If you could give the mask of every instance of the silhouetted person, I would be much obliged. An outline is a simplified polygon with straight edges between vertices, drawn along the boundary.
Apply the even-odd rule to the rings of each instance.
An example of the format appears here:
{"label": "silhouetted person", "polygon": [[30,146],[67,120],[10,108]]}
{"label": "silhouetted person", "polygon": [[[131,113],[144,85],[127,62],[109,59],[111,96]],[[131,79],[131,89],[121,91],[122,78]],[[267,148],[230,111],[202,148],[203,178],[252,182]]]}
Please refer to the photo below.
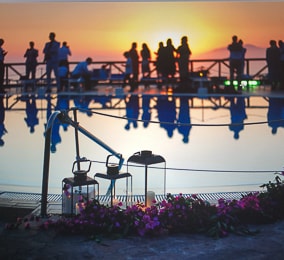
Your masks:
{"label": "silhouetted person", "polygon": [[125,129],[128,130],[130,129],[131,125],[132,124],[134,128],[137,128],[138,126],[137,121],[139,114],[139,99],[138,95],[130,95],[130,96],[125,98],[126,110],[126,117],[128,120],[126,126],[125,124]]}
{"label": "silhouetted person", "polygon": [[165,76],[168,78],[174,78],[176,71],[176,65],[175,54],[176,50],[172,43],[172,40],[170,39],[168,39],[166,44],[165,51]]}
{"label": "silhouetted person", "polygon": [[243,121],[248,118],[247,117],[245,109],[245,101],[244,97],[230,97],[230,108],[231,120],[231,124],[229,127],[230,130],[234,132],[234,139],[239,139],[239,134],[244,128]]}
{"label": "silhouetted person", "polygon": [[26,103],[26,116],[24,119],[27,125],[30,129],[30,133],[34,133],[35,129],[35,126],[39,124],[39,120],[37,116],[38,110],[36,104],[36,99],[34,95],[30,96],[32,97],[27,98]]}
{"label": "silhouetted person", "polygon": [[125,53],[123,54],[126,60],[125,67],[124,78],[123,82],[124,80],[124,87],[126,83],[127,84],[130,84],[131,82],[132,75],[133,73],[132,60],[128,51],[125,51],[127,52],[123,52]]}
{"label": "silhouetted person", "polygon": [[8,133],[5,127],[5,123],[4,125],[5,119],[5,112],[4,101],[4,97],[2,96],[0,96],[0,146],[4,146],[5,142],[4,143],[3,136],[7,133]]}
{"label": "silhouetted person", "polygon": [[24,55],[24,56],[26,59],[25,63],[26,69],[26,79],[29,79],[31,76],[31,79],[35,79],[36,77],[36,68],[38,63],[37,59],[38,55],[38,50],[34,48],[34,44],[35,45],[33,41],[30,41],[29,43],[29,47],[26,51]]}
{"label": "silhouetted person", "polygon": [[284,44],[282,40],[279,40],[278,42],[280,54],[280,89],[283,90],[284,90]]}
{"label": "silhouetted person", "polygon": [[270,82],[272,91],[273,90],[275,90],[279,81],[279,77],[280,57],[280,51],[275,40],[270,40],[270,48],[269,46],[266,50],[266,58],[268,69],[268,78]]}
{"label": "silhouetted person", "polygon": [[59,57],[59,53],[60,43],[55,40],[55,36],[56,36],[54,32],[50,32],[49,37],[50,41],[46,43],[43,50],[44,56],[44,60],[46,63],[47,86],[47,91],[45,92],[50,93],[51,91],[51,74],[53,70],[53,72],[55,76],[57,87],[57,89],[59,84],[58,73]]}
{"label": "silhouetted person", "polygon": [[157,77],[160,78],[166,77],[165,68],[165,47],[163,43],[164,42],[159,42],[159,46],[157,52],[154,54],[158,55],[156,57],[156,65]]}
{"label": "silhouetted person", "polygon": [[4,42],[4,41],[1,37],[0,42],[0,96],[5,93],[4,84],[4,61],[6,54],[7,56],[7,51],[4,50],[2,46],[3,46]]}
{"label": "silhouetted person", "polygon": [[151,53],[149,48],[147,44],[143,42],[142,47],[140,54],[142,59],[142,76],[145,77],[149,77],[150,75],[150,65]]}
{"label": "silhouetted person", "polygon": [[[230,53],[229,59],[230,67],[230,81],[232,89],[233,87],[233,81],[236,79],[238,82],[238,89],[241,90],[240,83],[242,76],[242,62],[243,50],[241,45],[238,40],[238,38],[235,34],[233,37],[232,35],[232,42],[229,46],[228,44],[228,49]],[[236,73],[236,78],[235,76]]]}
{"label": "silhouetted person", "polygon": [[85,88],[86,90],[90,90],[92,85],[91,84],[92,70],[89,69],[89,67],[92,63],[92,58],[88,57],[85,61],[78,63],[72,72],[71,75],[72,78],[77,79],[81,78],[84,80]]}
{"label": "silhouetted person", "polygon": [[69,74],[69,61],[68,57],[72,55],[71,51],[69,46],[68,46],[66,41],[65,40],[62,44],[62,45],[59,50],[59,63],[61,62],[62,64],[62,62],[67,65],[68,71]]}
{"label": "silhouetted person", "polygon": [[179,68],[180,81],[186,81],[188,80],[189,68],[189,62],[190,56],[192,53],[190,49],[188,44],[188,40],[187,36],[183,36],[181,39],[181,44],[177,49],[178,68]]}
{"label": "silhouetted person", "polygon": [[284,125],[284,113],[283,115],[284,109],[284,99],[282,98],[274,98],[270,97],[268,103],[269,101],[269,104],[267,114],[268,126],[271,127],[271,132],[272,134],[276,134],[279,127],[283,127]]}
{"label": "silhouetted person", "polygon": [[59,83],[59,87],[58,92],[60,92],[64,90],[68,89],[68,76],[69,72],[68,63],[66,60],[61,60],[59,63],[58,71]]}
{"label": "silhouetted person", "polygon": [[132,67],[133,79],[136,83],[138,81],[139,69],[139,56],[137,50],[137,43],[135,42],[133,42],[130,51],[129,49],[129,53],[132,63]]}
{"label": "silhouetted person", "polygon": [[242,63],[241,68],[241,79],[243,79],[245,74],[244,72],[245,64],[245,55],[247,50],[246,49],[245,47],[244,49],[243,42],[240,38],[239,43],[242,49],[241,50],[241,65]]}
{"label": "silhouetted person", "polygon": [[192,127],[190,124],[191,122],[190,117],[189,98],[185,96],[181,96],[180,99],[180,107],[177,122],[178,124],[177,129],[178,127],[178,132],[183,135],[183,141],[184,143],[188,143],[189,141],[189,137],[190,131]]}

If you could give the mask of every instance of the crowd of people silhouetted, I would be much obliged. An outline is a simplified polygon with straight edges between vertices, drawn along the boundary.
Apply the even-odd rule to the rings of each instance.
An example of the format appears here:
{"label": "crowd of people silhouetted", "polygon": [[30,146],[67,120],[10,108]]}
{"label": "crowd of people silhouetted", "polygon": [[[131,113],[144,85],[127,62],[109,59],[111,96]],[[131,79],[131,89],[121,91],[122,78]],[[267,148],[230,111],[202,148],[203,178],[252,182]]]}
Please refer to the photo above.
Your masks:
{"label": "crowd of people silhouetted", "polygon": [[[278,46],[276,40],[270,40],[269,46],[266,50],[265,56],[267,64],[268,72],[268,79],[272,90],[284,90],[284,45],[282,40],[278,40]],[[242,39],[238,39],[238,36],[234,35],[232,38],[232,43],[228,45],[228,49],[230,54],[229,58],[230,68],[230,81],[232,86],[235,79],[238,83],[238,90],[241,91],[242,87],[240,83],[241,80],[246,79],[248,75],[244,74],[245,60],[246,48],[244,48]]]}
{"label": "crowd of people silhouetted", "polygon": [[[157,77],[167,81],[173,79],[178,78],[180,82],[187,82],[189,78],[189,62],[192,53],[188,43],[188,36],[182,36],[180,44],[177,48],[173,45],[171,38],[168,38],[165,43],[161,41],[158,45],[158,49],[154,53],[156,57],[151,57],[151,50],[144,41],[139,52],[137,42],[132,43],[130,49],[123,53],[125,61],[124,83],[136,87],[139,80],[138,78],[141,73],[143,79],[150,78],[152,70],[156,71]],[[67,87],[67,79],[70,77],[74,79],[82,78],[85,83],[85,89],[89,90],[92,86],[93,71],[88,66],[93,63],[93,59],[89,57],[78,64],[71,72],[68,59],[71,55],[71,51],[66,41],[61,43],[56,40],[56,34],[53,32],[49,32],[49,41],[45,43],[42,53],[44,54],[44,60],[46,67],[47,93],[51,91],[51,74],[54,73],[58,92]],[[266,50],[266,58],[268,70],[268,79],[273,90],[279,89],[284,91],[284,48],[283,41],[270,40],[269,46]],[[245,65],[245,57],[247,50],[244,46],[242,40],[233,34],[232,41],[228,46],[229,54],[230,81],[232,88],[235,80],[238,82],[238,89],[240,92],[242,88],[240,81],[247,78],[244,71]],[[35,47],[35,43],[30,40],[29,45],[24,54],[26,68],[26,72],[22,79],[35,79],[38,62],[39,51]],[[8,52],[3,49],[4,40],[0,38],[0,92],[5,94],[4,85],[4,59]]]}
{"label": "crowd of people silhouetted", "polygon": [[[182,81],[188,79],[189,68],[188,68],[190,56],[192,54],[189,46],[187,36],[182,36],[180,45],[177,49],[174,46],[171,39],[167,39],[166,44],[160,41],[158,51],[153,53],[156,55],[154,62],[154,68],[151,68],[151,51],[146,42],[142,43],[140,52],[137,50],[138,46],[136,42],[131,43],[131,48],[123,53],[126,60],[124,78],[124,83],[135,85],[139,80],[138,78],[141,71],[142,78],[149,78],[151,74],[151,70],[157,70],[157,77],[165,79],[174,78],[177,72],[179,72],[181,82]],[[66,78],[70,77],[75,79],[82,78],[85,82],[85,87],[87,90],[91,88],[91,80],[93,71],[88,67],[93,61],[93,59],[89,57],[84,61],[80,62],[74,69],[73,71],[70,71],[68,57],[71,56],[71,51],[65,40],[61,45],[56,39],[56,34],[53,32],[49,32],[49,41],[45,43],[42,53],[44,54],[44,61],[46,64],[47,93],[51,91],[51,75],[54,74],[58,91],[61,91],[66,85]],[[35,42],[30,40],[29,45],[24,54],[26,69],[26,74],[20,79],[36,79],[36,70],[38,63],[39,50],[35,46]],[[1,91],[4,92],[3,86],[4,74],[4,58],[7,53],[1,48],[5,41],[0,38],[0,79]]]}
{"label": "crowd of people silhouetted", "polygon": [[[156,70],[157,77],[170,80],[178,73],[180,82],[187,81],[189,74],[189,64],[191,53],[187,36],[182,36],[180,46],[175,48],[171,39],[167,39],[166,44],[160,41],[158,49],[155,53],[154,65],[151,69],[152,56],[147,43],[143,42],[139,53],[137,43],[133,42],[129,50],[124,52],[125,64],[124,83],[130,85],[139,81],[138,77],[141,71],[142,78],[149,78],[152,70]],[[94,60],[89,57],[78,63],[71,72],[68,61],[71,51],[65,40],[61,45],[55,38],[55,33],[51,32],[49,36],[49,40],[44,46],[43,50],[47,79],[47,92],[51,91],[51,74],[54,73],[59,91],[66,85],[65,79],[69,77],[74,79],[83,78],[87,90],[91,88],[91,78],[94,72],[88,67]],[[176,128],[183,137],[182,141],[185,143],[189,142],[189,135],[191,131],[189,101],[188,97],[180,97],[180,111],[177,115],[175,99],[170,100],[160,96],[155,98],[158,119],[161,123],[161,128],[165,129],[170,139],[173,135]],[[284,90],[284,48],[283,41],[270,40],[269,46],[266,50],[266,58],[268,70],[268,77],[271,84],[272,90]],[[243,45],[243,41],[234,35],[228,47],[229,54],[230,78],[231,83],[235,80],[239,82],[246,77],[244,70],[246,49]],[[244,129],[243,121],[247,119],[244,98],[240,96],[229,99],[230,104],[231,122],[229,129],[234,132],[234,138],[238,140],[240,132]],[[125,96],[126,114],[128,119],[125,130],[138,127],[137,121],[140,113],[139,100],[138,95]],[[35,43],[31,40],[24,54],[26,69],[25,79],[35,79],[38,62],[39,51],[35,47]],[[35,126],[39,124],[35,95],[25,97],[26,109],[26,115],[24,119],[32,134],[35,130]],[[76,107],[84,108],[90,117],[92,115],[88,107],[91,101],[99,102],[106,108],[111,97],[95,96],[79,97],[74,96],[74,103]],[[283,118],[284,99],[269,98],[268,120]],[[147,127],[151,119],[150,96],[142,95],[142,111],[143,126]],[[4,123],[5,115],[4,96],[3,93],[0,97],[0,146],[4,145],[3,136],[8,133]],[[4,78],[4,60],[7,53],[3,48],[4,40],[0,38],[0,92],[5,93],[3,82]],[[56,122],[52,138],[52,151],[56,152],[56,145],[61,141],[59,130],[62,123]],[[70,100],[63,96],[58,96],[56,108],[61,109],[68,109]],[[272,128],[272,134],[276,133],[278,127],[283,127],[283,123],[273,122],[268,125]],[[47,117],[51,115],[51,107],[50,96],[47,94]],[[63,126],[65,132],[67,127]]]}
{"label": "crowd of people silhouetted", "polygon": [[[175,48],[170,37],[166,42],[165,46],[163,42],[159,42],[158,50],[154,53],[156,56],[154,63],[155,67],[152,69],[157,71],[157,77],[166,81],[175,78],[177,72],[179,72],[179,77],[180,81],[184,81],[188,79],[189,75],[189,60],[192,53],[189,46],[187,36],[183,36],[181,39],[181,45]],[[125,71],[124,83],[130,83],[134,84],[138,81],[139,69],[139,54],[137,50],[137,43],[133,42],[130,50],[123,53],[126,60]],[[142,79],[150,78],[151,70],[150,66],[151,56],[151,52],[147,44],[148,43],[142,43],[140,54],[141,59],[142,59],[141,63]]]}
{"label": "crowd of people silhouetted", "polygon": [[[124,99],[125,105],[125,115],[127,119],[124,129],[127,131],[141,127],[146,128],[148,127],[153,117],[153,113],[156,113],[159,121],[161,130],[168,138],[172,138],[176,134],[180,135],[182,143],[188,143],[190,140],[190,133],[192,128],[190,115],[191,107],[190,108],[191,97],[186,96],[182,96],[169,99],[165,96],[159,95],[155,96],[147,95],[139,96],[135,95],[126,95]],[[89,107],[92,102],[101,103],[104,108],[108,107],[111,103],[112,97],[89,95],[78,96],[58,95],[54,109],[59,111],[70,109],[72,100],[74,106],[81,109],[81,112],[85,111],[90,118],[93,114]],[[226,97],[230,105],[225,107],[230,113],[230,122],[227,129],[233,133],[233,138],[237,140],[245,127],[244,122],[247,118],[245,97],[239,95]],[[278,129],[284,127],[283,118],[284,98],[272,97],[268,99],[267,119],[269,121],[268,125],[271,129],[271,134],[276,134]],[[24,118],[25,123],[32,135],[35,131],[36,127],[40,123],[35,95],[21,97],[21,101],[25,102],[26,106],[26,115]],[[57,118],[53,126],[51,141],[51,152],[56,152],[57,146],[61,141],[61,135],[62,131],[67,131],[68,123],[63,123]],[[4,146],[4,141],[3,136],[8,133],[4,123],[5,119],[5,110],[2,96],[0,99],[0,146]],[[52,113],[53,107],[51,103],[52,99],[50,95],[46,95],[46,123]],[[140,117],[143,122],[140,122]]]}

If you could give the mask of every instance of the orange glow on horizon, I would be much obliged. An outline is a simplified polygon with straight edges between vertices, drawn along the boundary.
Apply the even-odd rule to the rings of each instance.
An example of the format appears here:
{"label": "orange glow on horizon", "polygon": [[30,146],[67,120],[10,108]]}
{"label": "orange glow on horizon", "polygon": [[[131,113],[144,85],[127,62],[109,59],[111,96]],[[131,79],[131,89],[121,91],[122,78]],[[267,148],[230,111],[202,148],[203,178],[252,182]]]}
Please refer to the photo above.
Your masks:
{"label": "orange glow on horizon", "polygon": [[180,43],[180,38],[185,35],[189,37],[189,44],[193,54],[191,58],[197,58],[201,54],[210,50],[226,46],[230,43],[232,34],[236,34],[246,42],[261,47],[267,47],[270,39],[282,40],[282,24],[284,24],[284,17],[282,13],[284,2],[168,2],[58,2],[46,2],[44,3],[13,3],[1,4],[0,15],[1,33],[0,38],[5,39],[4,49],[8,51],[5,62],[24,62],[23,55],[31,40],[35,41],[35,46],[39,51],[40,55],[39,60],[43,59],[42,50],[50,31],[56,32],[58,42],[67,41],[72,51],[72,60],[77,61],[89,56],[96,60],[102,60],[113,61],[124,60],[123,52],[129,49],[133,41],[138,42],[138,51],[140,52],[142,43],[146,41],[152,52],[152,58],[155,58],[154,52],[156,52],[160,41],[166,42],[167,38],[171,38],[176,48]]}

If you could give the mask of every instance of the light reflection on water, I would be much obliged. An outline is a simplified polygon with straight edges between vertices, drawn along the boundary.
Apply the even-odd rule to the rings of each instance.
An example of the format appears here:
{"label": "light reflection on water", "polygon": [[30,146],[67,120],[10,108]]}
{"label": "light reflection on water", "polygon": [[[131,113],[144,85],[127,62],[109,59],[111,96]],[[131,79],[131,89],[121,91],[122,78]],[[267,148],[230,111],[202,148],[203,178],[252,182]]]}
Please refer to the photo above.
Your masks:
{"label": "light reflection on water", "polygon": [[[130,109],[125,109],[125,102],[121,101],[118,106],[121,109],[101,109],[102,105],[94,102],[94,96],[72,98],[68,103],[66,99],[37,99],[33,104],[31,99],[19,101],[15,106],[18,110],[6,110],[4,125],[8,132],[2,138],[6,144],[0,148],[1,160],[1,167],[0,190],[30,192],[41,192],[44,151],[44,128],[48,118],[55,109],[66,109],[76,106],[82,108],[95,107],[99,108],[98,112],[116,116],[109,117],[87,112],[78,112],[78,123],[125,158],[125,165],[120,172],[125,172],[127,160],[134,153],[143,150],[151,150],[155,154],[162,155],[166,160],[167,174],[166,191],[174,193],[193,193],[198,192],[256,190],[262,184],[274,179],[273,172],[282,170],[284,149],[284,136],[283,125],[279,124],[275,127],[265,124],[254,124],[235,127],[228,125],[232,122],[265,122],[269,119],[281,119],[284,113],[282,98],[270,103],[261,97],[254,97],[249,100],[251,105],[269,106],[269,108],[244,108],[241,98],[235,105],[234,109],[224,108],[188,108],[186,100],[176,100],[170,101],[156,98],[150,102],[155,108],[148,110],[143,106],[138,110],[135,98],[127,100]],[[61,193],[61,179],[72,176],[72,165],[76,157],[74,128],[72,126],[55,124],[52,137],[52,151],[50,159],[49,186],[49,193]],[[109,152],[85,136],[79,133],[80,149],[80,156],[93,161],[89,176],[93,177],[96,172],[106,172],[105,162]],[[148,182],[148,190],[153,190],[157,193],[163,193],[163,164],[158,164],[149,169]],[[129,171],[133,176],[133,193],[142,195],[144,191],[144,167],[129,166]],[[125,116],[146,120],[169,122],[177,121],[181,123],[180,128],[176,125],[155,123],[146,124],[142,122],[133,123],[126,120],[115,118]],[[213,104],[207,100],[201,100],[195,97],[193,106],[198,107],[202,102],[205,107]],[[125,193],[125,181],[117,181],[117,194]],[[101,194],[105,191],[109,183],[99,180]],[[109,100],[96,97],[95,100],[108,105]],[[112,99],[112,105],[120,100]],[[183,125],[190,122],[193,126]],[[217,124],[222,126],[211,126]],[[73,117],[71,111],[69,115]]]}

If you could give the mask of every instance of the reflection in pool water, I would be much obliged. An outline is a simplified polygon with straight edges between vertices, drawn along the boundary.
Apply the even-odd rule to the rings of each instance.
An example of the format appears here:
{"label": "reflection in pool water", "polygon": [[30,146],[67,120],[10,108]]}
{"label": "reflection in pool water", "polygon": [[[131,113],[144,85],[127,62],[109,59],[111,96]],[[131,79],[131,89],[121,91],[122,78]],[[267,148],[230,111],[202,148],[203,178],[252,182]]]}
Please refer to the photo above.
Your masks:
{"label": "reflection in pool water", "polygon": [[[155,96],[145,95],[141,96],[131,95],[119,99],[108,96],[81,95],[55,96],[36,97],[30,96],[20,99],[11,110],[1,110],[0,122],[1,156],[1,168],[0,189],[6,191],[41,192],[44,150],[44,130],[48,119],[55,110],[67,110],[74,107],[78,108],[78,123],[115,151],[122,154],[125,160],[137,151],[150,150],[155,154],[162,155],[166,160],[167,175],[166,184],[166,192],[179,193],[193,193],[197,192],[255,190],[262,184],[274,178],[274,171],[282,171],[284,147],[284,133],[283,129],[284,103],[283,98],[274,98],[252,97],[248,99],[241,96],[224,98],[199,99],[201,98]],[[76,160],[75,129],[69,125],[56,120],[52,133],[49,179],[49,193],[60,193],[63,178],[72,176],[72,164]],[[89,174],[92,178],[96,172],[106,172],[105,162],[109,153],[106,149],[79,133],[80,157],[85,157],[93,162]],[[157,164],[149,168],[148,188],[158,194],[163,192],[163,167]],[[133,193],[144,194],[144,167],[130,166],[129,171],[133,176]],[[126,190],[123,184],[117,183],[117,193],[122,193]],[[108,183],[102,183],[100,189],[102,193],[107,189]],[[126,164],[120,171],[126,172]],[[71,110],[68,115],[73,119],[73,114]]]}

